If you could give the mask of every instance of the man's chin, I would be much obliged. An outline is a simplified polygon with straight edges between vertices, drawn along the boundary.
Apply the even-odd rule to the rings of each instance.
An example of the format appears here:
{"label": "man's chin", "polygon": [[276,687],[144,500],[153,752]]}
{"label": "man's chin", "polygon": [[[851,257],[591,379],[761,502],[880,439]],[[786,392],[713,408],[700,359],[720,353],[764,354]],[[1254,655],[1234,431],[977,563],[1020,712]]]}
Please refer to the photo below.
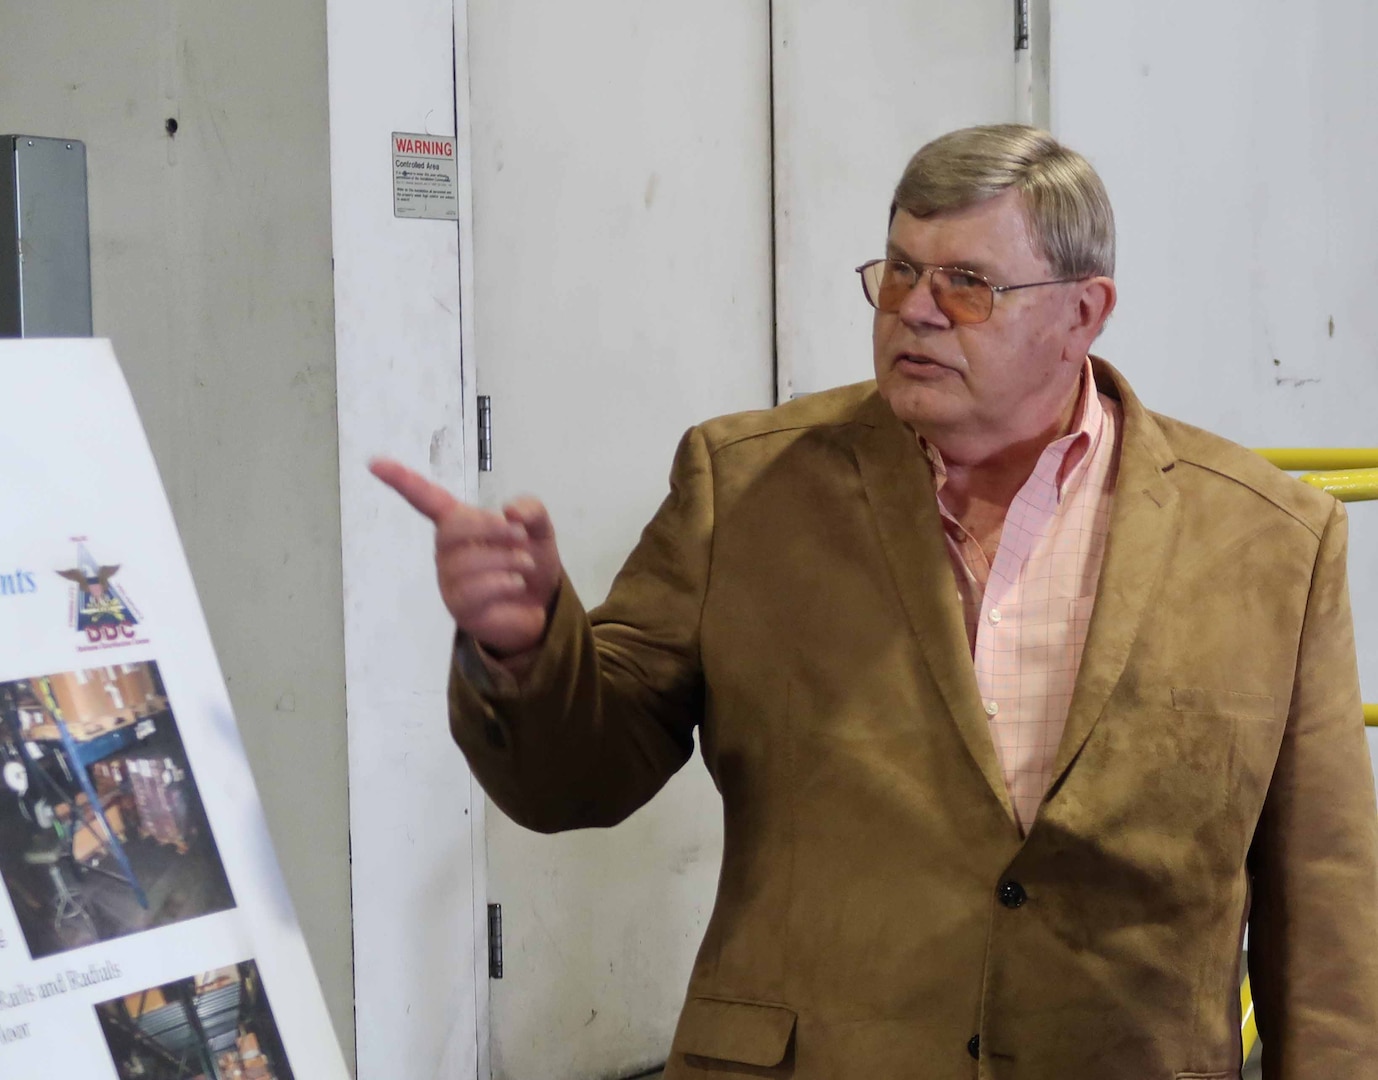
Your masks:
{"label": "man's chin", "polygon": [[898,380],[888,379],[879,383],[880,393],[898,419],[920,433],[944,429],[961,420],[959,405],[950,395],[930,387],[915,385],[907,381],[896,386]]}

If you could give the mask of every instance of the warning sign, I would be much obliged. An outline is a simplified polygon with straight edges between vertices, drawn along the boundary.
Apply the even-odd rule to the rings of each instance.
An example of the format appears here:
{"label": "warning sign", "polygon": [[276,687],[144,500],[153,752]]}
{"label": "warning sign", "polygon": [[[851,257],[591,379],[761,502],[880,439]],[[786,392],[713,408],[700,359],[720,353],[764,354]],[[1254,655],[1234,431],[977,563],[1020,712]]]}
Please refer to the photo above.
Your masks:
{"label": "warning sign", "polygon": [[393,132],[392,136],[394,217],[458,220],[458,170],[454,137]]}

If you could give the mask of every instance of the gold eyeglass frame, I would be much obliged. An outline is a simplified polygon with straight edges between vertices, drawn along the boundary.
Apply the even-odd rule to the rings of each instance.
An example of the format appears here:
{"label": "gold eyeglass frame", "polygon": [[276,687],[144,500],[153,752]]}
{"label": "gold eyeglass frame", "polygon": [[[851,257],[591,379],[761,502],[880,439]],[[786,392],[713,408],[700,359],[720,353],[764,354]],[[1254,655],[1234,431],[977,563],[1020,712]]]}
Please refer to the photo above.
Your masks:
{"label": "gold eyeglass frame", "polygon": [[[920,264],[916,265],[905,260],[889,258],[869,260],[854,269],[860,277],[863,294],[868,302],[875,310],[890,314],[898,313],[899,308],[885,309],[872,299],[866,283],[866,271],[875,266],[890,263],[906,268],[915,277],[909,291],[922,284],[924,276],[928,276],[930,294],[936,306],[956,325],[978,325],[990,319],[994,313],[995,295],[1034,287],[1083,281],[1087,277],[1077,277],[1008,285],[996,285],[983,275],[961,267]],[[959,274],[983,283],[991,295],[989,309],[983,318],[959,321],[944,308],[933,290],[933,275],[940,271],[949,274]]]}

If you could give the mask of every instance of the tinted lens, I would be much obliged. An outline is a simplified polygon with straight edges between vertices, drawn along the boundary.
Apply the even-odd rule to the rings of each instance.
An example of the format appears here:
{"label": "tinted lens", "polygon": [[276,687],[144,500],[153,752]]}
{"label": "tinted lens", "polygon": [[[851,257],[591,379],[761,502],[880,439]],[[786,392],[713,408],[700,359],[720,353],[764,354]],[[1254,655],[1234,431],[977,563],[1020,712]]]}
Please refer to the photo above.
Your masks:
{"label": "tinted lens", "polygon": [[935,270],[931,278],[933,295],[938,308],[955,324],[969,324],[983,322],[989,318],[993,309],[994,295],[988,283],[976,276],[959,271]]}
{"label": "tinted lens", "polygon": [[862,272],[863,282],[868,300],[880,311],[890,313],[897,311],[915,282],[913,270],[905,264],[893,261],[879,261],[866,266]]}

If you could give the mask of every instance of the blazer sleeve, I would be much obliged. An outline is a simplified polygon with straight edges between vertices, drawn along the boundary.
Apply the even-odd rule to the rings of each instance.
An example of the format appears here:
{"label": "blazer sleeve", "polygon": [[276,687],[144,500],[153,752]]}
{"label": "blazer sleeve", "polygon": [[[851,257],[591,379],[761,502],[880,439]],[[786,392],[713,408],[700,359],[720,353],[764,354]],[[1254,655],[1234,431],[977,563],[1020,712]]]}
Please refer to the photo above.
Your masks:
{"label": "blazer sleeve", "polygon": [[1378,809],[1362,715],[1346,569],[1347,518],[1337,502],[1320,542],[1304,619],[1292,698],[1281,749],[1251,853],[1253,880],[1249,963],[1266,1080],[1313,1080],[1318,1077],[1378,1080]]}
{"label": "blazer sleeve", "polygon": [[496,804],[519,824],[543,832],[616,824],[648,801],[691,756],[704,698],[699,649],[699,624],[709,572],[713,527],[712,465],[705,439],[697,427],[684,435],[674,460],[669,493],[613,583],[607,602],[586,614],[568,578],[560,586],[545,639],[533,665],[518,685],[500,686],[464,661],[462,643],[451,671],[449,692],[450,728],[478,780]]}

